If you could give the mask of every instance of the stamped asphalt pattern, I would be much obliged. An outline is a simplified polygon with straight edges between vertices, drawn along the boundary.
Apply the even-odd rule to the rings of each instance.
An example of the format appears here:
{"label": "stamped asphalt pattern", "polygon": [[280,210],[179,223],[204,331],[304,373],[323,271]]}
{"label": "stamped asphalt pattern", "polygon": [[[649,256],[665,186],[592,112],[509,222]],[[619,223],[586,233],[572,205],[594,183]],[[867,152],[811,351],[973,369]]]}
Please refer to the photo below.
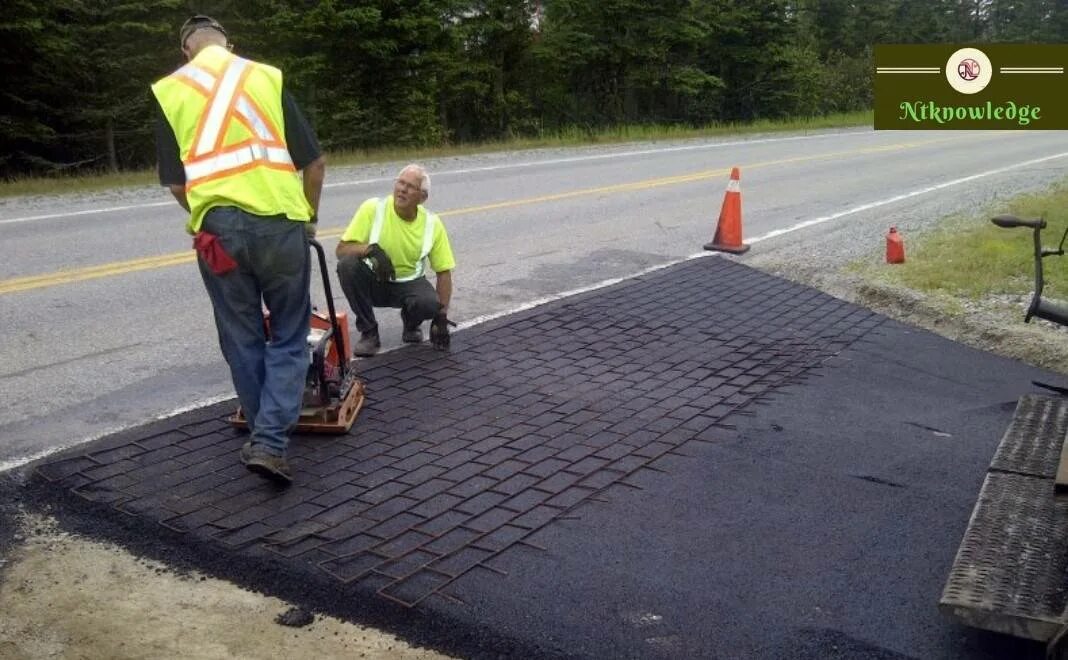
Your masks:
{"label": "stamped asphalt pattern", "polygon": [[226,424],[233,402],[212,406],[98,440],[29,467],[19,496],[44,505],[73,527],[313,608],[389,629],[411,640],[465,657],[716,658],[954,658],[1041,657],[1037,646],[959,626],[940,617],[936,604],[987,466],[1019,396],[1050,373],[973,350],[727,258],[700,258],[459,331],[448,354],[412,346],[357,363],[369,396],[349,435],[297,436],[290,451],[295,484],[283,490],[248,472],[237,461],[244,435]]}

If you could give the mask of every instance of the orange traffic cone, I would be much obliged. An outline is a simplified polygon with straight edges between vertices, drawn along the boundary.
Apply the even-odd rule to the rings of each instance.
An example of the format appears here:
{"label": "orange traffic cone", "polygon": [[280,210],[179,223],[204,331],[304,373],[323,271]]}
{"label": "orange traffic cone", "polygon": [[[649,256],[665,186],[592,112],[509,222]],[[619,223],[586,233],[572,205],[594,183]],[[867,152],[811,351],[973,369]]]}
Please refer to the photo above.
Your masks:
{"label": "orange traffic cone", "polygon": [[901,235],[893,225],[886,236],[886,262],[891,264],[904,263],[905,257],[903,239]]}
{"label": "orange traffic cone", "polygon": [[738,167],[732,168],[713,241],[702,246],[707,250],[723,251],[738,254],[748,251],[750,246],[742,242],[741,196],[740,189],[740,172]]}

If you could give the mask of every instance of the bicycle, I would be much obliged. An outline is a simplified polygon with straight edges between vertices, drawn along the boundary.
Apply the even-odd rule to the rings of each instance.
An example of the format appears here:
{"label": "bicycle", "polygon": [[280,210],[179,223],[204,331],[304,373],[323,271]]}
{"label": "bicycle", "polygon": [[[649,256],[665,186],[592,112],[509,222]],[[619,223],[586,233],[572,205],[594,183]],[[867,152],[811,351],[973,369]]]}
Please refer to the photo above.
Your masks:
{"label": "bicycle", "polygon": [[[1043,258],[1054,256],[1061,256],[1065,254],[1064,245],[1068,235],[1067,227],[1056,249],[1043,248],[1041,233],[1047,226],[1045,219],[1023,219],[1007,214],[994,217],[990,220],[996,225],[1003,228],[1027,227],[1032,229],[1033,235],[1035,274],[1035,288],[1024,319],[1025,323],[1036,317],[1061,326],[1068,326],[1068,306],[1043,298],[1044,281]],[[1068,389],[1035,381],[1034,384],[1057,392],[1063,395],[1068,395]]]}

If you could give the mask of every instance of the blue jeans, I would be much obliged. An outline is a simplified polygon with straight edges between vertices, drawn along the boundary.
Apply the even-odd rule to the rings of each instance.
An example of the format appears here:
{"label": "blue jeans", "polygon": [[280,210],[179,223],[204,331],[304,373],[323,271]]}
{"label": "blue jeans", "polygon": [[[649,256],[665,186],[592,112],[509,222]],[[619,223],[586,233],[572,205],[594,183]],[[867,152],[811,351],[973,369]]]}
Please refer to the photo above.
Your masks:
{"label": "blue jeans", "polygon": [[[303,224],[280,216],[267,218],[250,214],[234,207],[213,207],[205,216],[201,230],[215,234],[239,267],[224,275],[215,275],[198,255],[198,265],[213,307],[220,348],[229,366],[234,386],[250,430],[252,443],[273,454],[285,456],[289,441],[288,435],[298,421],[309,362],[307,339],[311,309],[309,288],[310,278],[309,246]],[[271,340],[266,342],[262,306],[269,309]]]}

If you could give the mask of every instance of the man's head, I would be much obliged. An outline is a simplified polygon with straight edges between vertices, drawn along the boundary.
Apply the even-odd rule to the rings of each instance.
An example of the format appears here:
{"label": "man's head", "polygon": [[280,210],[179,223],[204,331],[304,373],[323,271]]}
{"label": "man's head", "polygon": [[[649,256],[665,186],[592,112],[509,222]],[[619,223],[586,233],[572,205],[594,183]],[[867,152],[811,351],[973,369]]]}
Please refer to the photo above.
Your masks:
{"label": "man's head", "polygon": [[181,27],[179,32],[180,48],[187,58],[191,59],[203,48],[210,45],[219,45],[225,47],[229,47],[228,35],[222,25],[214,19],[205,15],[195,15],[187,20]]}
{"label": "man's head", "polygon": [[395,181],[393,194],[395,211],[404,219],[414,219],[419,204],[425,202],[428,197],[430,189],[430,177],[425,168],[417,164],[409,164],[400,171]]}

